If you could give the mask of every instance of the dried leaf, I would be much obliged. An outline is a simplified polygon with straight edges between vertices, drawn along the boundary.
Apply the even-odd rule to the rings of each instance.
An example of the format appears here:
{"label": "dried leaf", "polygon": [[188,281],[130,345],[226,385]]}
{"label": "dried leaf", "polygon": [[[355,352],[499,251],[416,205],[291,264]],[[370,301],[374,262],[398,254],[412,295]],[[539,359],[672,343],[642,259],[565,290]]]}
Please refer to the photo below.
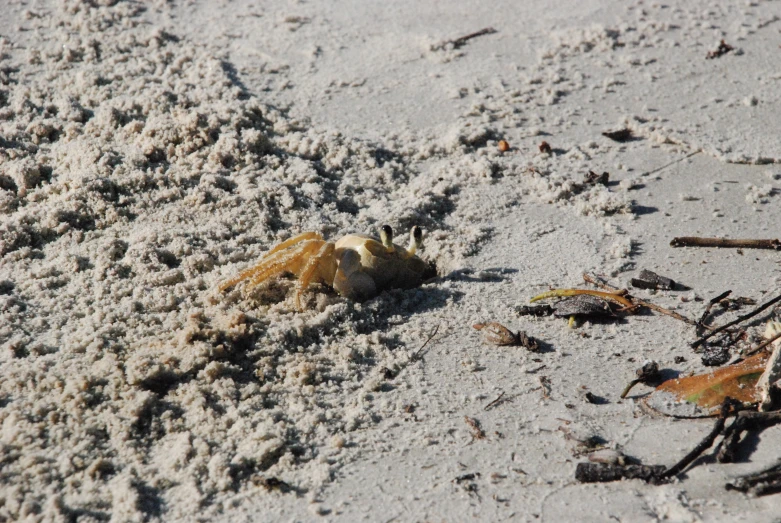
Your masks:
{"label": "dried leaf", "polygon": [[503,346],[510,345],[515,345],[519,343],[519,339],[517,335],[502,325],[496,322],[490,322],[485,324],[479,323],[472,326],[477,330],[481,330],[486,341],[495,345]]}
{"label": "dried leaf", "polygon": [[760,353],[739,363],[704,374],[669,380],[657,387],[655,393],[670,393],[680,400],[695,404],[707,410],[712,411],[717,409],[727,396],[744,403],[757,403],[760,399],[760,394],[756,384],[765,369],[769,354],[765,353]]}
{"label": "dried leaf", "polygon": [[615,314],[607,301],[602,298],[588,295],[579,295],[573,297],[565,298],[554,304],[554,316],[561,317],[578,316],[615,317]]}
{"label": "dried leaf", "polygon": [[616,302],[622,305],[628,310],[633,310],[636,306],[633,302],[624,296],[624,292],[610,292],[582,289],[554,289],[535,296],[529,301],[533,303],[540,300],[555,297],[565,297],[583,295],[588,295]]}

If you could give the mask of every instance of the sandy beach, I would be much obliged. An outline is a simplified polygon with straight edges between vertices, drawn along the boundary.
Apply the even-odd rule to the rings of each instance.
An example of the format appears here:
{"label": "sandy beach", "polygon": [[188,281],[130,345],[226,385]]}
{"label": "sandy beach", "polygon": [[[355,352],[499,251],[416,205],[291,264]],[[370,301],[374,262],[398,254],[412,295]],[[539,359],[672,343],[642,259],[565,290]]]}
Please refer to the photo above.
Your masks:
{"label": "sandy beach", "polygon": [[[709,450],[673,480],[657,485],[638,480],[581,484],[575,468],[597,449],[650,465],[673,465],[710,432],[714,420],[674,418],[646,407],[652,387],[639,383],[623,400],[619,394],[646,362],[655,360],[666,378],[712,371],[690,345],[698,336],[693,324],[650,310],[570,323],[567,317],[518,315],[532,297],[554,288],[586,288],[584,272],[686,318],[699,319],[711,299],[728,290],[761,304],[781,293],[781,252],[770,249],[673,248],[674,236],[777,239],[781,220],[780,2],[737,3],[613,1],[496,2],[480,7],[471,2],[251,1],[5,0],[0,17],[0,521],[779,521],[781,495],[753,496],[724,488],[728,481],[778,462],[781,426],[748,435],[735,463],[719,463]],[[437,274],[413,289],[391,289],[361,303],[342,297],[327,285],[313,285],[303,294],[304,311],[295,309],[296,280],[286,276],[220,291],[220,284],[256,263],[276,244],[309,230],[333,241],[351,233],[378,235],[390,224],[402,244],[414,225],[424,230],[420,255]],[[535,338],[541,350],[492,344],[472,325],[494,321]],[[729,362],[762,339],[766,321],[780,317],[772,307],[745,324],[745,336],[723,353]],[[644,290],[630,286],[644,269],[677,281],[674,290]],[[726,323],[753,308],[734,299],[713,313],[713,324]],[[609,173],[604,183],[589,181],[588,173]]]}

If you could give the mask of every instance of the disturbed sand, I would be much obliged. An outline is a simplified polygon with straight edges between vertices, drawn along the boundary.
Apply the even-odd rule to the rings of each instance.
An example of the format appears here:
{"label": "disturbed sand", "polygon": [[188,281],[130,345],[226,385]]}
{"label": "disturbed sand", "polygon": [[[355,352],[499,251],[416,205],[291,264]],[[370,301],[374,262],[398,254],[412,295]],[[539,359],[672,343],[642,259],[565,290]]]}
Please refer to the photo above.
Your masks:
{"label": "disturbed sand", "polygon": [[[774,463],[781,429],[765,430],[739,464],[700,462],[675,483],[654,487],[638,481],[583,486],[573,480],[579,441],[595,436],[648,464],[672,464],[710,430],[711,421],[652,417],[634,401],[649,390],[640,386],[624,401],[617,395],[646,359],[676,373],[703,372],[699,356],[688,347],[694,329],[669,317],[650,314],[568,328],[563,319],[518,317],[513,310],[547,288],[581,285],[583,272],[598,272],[622,287],[643,268],[657,271],[689,287],[686,291],[637,292],[638,296],[696,318],[707,300],[726,290],[763,301],[781,291],[778,252],[672,249],[670,238],[685,235],[776,238],[781,217],[781,150],[776,57],[781,36],[781,7],[772,1],[715,7],[706,2],[610,2],[498,3],[478,12],[466,2],[421,6],[412,1],[379,6],[347,1],[322,6],[290,2],[11,2],[0,23],[0,519],[9,520],[351,520],[607,520],[772,521],[781,510],[779,496],[752,498],[722,488],[727,479]],[[214,289],[282,239],[310,230],[334,239],[351,232],[374,233],[386,222],[401,232],[417,224],[425,229],[423,256],[437,266],[439,277],[414,290],[389,292],[355,304],[321,288],[307,295],[309,310],[294,311],[290,279],[221,294]],[[487,345],[471,325],[494,320],[542,340],[543,353]],[[609,185],[582,186],[587,171],[610,172]],[[630,128],[633,139],[619,144],[600,133]],[[735,48],[719,58],[705,59],[723,38]],[[451,40],[486,27],[497,30],[458,45]],[[465,416],[478,420],[487,437],[476,440]],[[268,488],[268,478],[282,479],[290,489]],[[586,391],[605,399],[598,405],[584,400]],[[758,322],[749,332],[758,339],[764,327]],[[502,392],[507,401],[485,409]],[[469,483],[453,480],[474,473]]]}

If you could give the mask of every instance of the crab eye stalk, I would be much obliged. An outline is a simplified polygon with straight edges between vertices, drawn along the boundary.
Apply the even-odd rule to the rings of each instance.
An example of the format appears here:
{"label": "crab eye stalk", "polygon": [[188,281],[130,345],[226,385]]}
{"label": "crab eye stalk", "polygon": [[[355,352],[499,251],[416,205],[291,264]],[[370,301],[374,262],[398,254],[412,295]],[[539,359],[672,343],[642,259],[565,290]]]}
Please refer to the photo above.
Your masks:
{"label": "crab eye stalk", "polygon": [[414,255],[418,249],[422,244],[422,230],[419,226],[414,226],[410,232],[410,242],[407,250],[410,255]]}
{"label": "crab eye stalk", "polygon": [[392,228],[388,225],[383,225],[380,232],[380,238],[382,243],[386,250],[390,252],[394,250],[394,247],[392,242],[393,238],[393,232]]}

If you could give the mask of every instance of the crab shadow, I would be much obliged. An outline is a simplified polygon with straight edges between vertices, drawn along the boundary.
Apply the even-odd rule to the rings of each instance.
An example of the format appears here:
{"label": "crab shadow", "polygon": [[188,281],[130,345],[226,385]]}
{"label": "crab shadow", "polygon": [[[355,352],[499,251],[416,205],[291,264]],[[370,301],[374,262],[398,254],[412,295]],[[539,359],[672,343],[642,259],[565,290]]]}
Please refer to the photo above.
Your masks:
{"label": "crab shadow", "polygon": [[471,282],[502,282],[508,279],[509,275],[519,273],[518,269],[495,267],[497,268],[488,268],[479,270],[471,268],[466,268],[454,270],[446,275],[433,278],[429,281],[435,282],[448,281]]}

